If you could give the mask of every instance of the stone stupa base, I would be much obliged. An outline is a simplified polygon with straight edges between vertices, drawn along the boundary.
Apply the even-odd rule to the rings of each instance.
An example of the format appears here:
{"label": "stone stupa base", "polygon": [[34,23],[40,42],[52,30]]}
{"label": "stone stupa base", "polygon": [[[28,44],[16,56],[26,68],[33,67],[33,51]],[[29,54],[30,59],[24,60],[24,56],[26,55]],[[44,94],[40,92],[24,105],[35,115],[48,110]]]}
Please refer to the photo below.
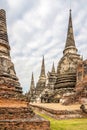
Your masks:
{"label": "stone stupa base", "polygon": [[27,102],[15,99],[9,99],[9,100],[5,98],[0,98],[0,130],[42,130],[40,129],[45,130],[50,130],[50,125],[49,121],[46,120],[35,114],[30,107]]}

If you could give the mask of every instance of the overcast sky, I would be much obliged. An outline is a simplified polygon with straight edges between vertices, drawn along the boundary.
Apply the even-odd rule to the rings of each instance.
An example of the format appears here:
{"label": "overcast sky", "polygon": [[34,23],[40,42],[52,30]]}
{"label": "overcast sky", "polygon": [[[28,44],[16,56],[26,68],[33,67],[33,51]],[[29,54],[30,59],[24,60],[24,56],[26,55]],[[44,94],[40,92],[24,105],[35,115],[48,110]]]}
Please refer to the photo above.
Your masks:
{"label": "overcast sky", "polygon": [[[39,77],[40,73],[42,57],[44,54],[45,58],[45,61],[46,73],[51,70],[53,62],[54,60],[56,70],[57,68],[58,62],[62,56],[64,54],[62,54],[65,44],[67,32],[69,14],[70,4],[70,0],[0,0],[0,6],[1,10],[2,8],[6,10],[7,18],[7,25],[8,29],[9,43],[11,47],[11,57],[13,64],[14,62],[16,72],[24,92],[28,91],[29,89],[31,78],[32,71],[33,71],[35,80],[35,84],[36,83]],[[87,57],[87,0],[72,0],[71,6],[72,10],[72,15],[74,32],[76,45],[79,54],[83,55],[84,59],[86,59]]]}

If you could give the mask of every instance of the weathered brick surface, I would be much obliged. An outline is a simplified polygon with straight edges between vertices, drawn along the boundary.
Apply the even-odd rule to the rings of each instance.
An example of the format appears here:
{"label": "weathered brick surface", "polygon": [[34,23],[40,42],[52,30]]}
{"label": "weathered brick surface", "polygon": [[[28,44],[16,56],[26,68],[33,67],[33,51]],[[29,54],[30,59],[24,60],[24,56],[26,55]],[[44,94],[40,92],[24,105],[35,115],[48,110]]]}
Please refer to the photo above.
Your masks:
{"label": "weathered brick surface", "polygon": [[[76,89],[75,87],[76,91],[82,91],[84,88],[86,93],[87,87],[87,60],[84,61],[80,62],[77,68],[77,76]],[[86,94],[86,96],[87,96],[87,95]]]}
{"label": "weathered brick surface", "polygon": [[25,119],[23,118],[28,119],[34,116],[35,115],[31,108],[29,107],[28,109],[27,107],[25,108],[20,107],[22,108],[8,108],[4,107],[6,108],[3,107],[1,108],[0,109],[0,120],[4,120],[5,119],[6,120],[13,119],[17,120],[15,119]]}
{"label": "weathered brick surface", "polygon": [[32,120],[12,120],[14,121],[9,120],[5,121],[7,120],[0,121],[0,130],[50,130],[50,123],[47,121],[37,121],[37,119],[35,120],[36,119]]}
{"label": "weathered brick surface", "polygon": [[45,120],[42,118],[36,115],[35,114],[29,106],[29,108],[27,107],[13,108],[9,107],[11,108],[7,107],[0,107],[0,130],[42,130],[40,129],[45,130],[50,130],[50,122],[46,120]]}

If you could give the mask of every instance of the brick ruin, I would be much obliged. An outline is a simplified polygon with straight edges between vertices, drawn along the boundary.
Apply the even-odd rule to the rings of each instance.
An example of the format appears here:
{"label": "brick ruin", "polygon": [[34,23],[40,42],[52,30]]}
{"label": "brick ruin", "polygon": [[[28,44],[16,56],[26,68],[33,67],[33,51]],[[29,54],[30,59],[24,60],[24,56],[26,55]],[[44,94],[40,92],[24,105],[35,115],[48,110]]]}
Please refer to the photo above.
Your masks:
{"label": "brick ruin", "polygon": [[[87,60],[83,60],[85,61],[80,62],[77,69],[77,78],[76,85],[76,89],[77,93],[79,91],[85,90],[84,89],[87,90]],[[87,91],[85,91],[85,92],[86,92]]]}
{"label": "brick ruin", "polygon": [[66,105],[75,104],[76,103],[83,104],[87,104],[87,60],[86,60],[79,62],[79,63],[77,67],[76,80],[76,84],[74,89],[74,93],[68,97],[66,97],[66,101],[63,103]]}
{"label": "brick ruin", "polygon": [[2,8],[0,11],[0,130],[33,130],[41,130],[43,127],[43,130],[49,130],[50,128],[50,123],[47,121],[36,115],[35,114],[30,107],[29,102],[29,101],[22,93],[22,87],[21,87],[14,68],[14,65],[11,60],[10,53],[10,47],[8,39],[6,23],[6,14],[4,10]]}
{"label": "brick ruin", "polygon": [[78,97],[78,101],[81,103],[82,103],[86,104],[87,102],[87,60],[83,60],[85,61],[80,62],[77,69],[77,78],[75,90],[76,92],[76,96]]}

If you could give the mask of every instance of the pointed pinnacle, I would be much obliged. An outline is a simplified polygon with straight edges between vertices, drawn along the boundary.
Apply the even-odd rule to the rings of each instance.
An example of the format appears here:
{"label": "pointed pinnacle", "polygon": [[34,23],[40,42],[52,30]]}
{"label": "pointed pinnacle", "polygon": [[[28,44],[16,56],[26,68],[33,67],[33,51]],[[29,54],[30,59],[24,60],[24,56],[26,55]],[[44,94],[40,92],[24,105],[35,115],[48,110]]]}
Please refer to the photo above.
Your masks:
{"label": "pointed pinnacle", "polygon": [[53,61],[52,70],[52,71],[50,72],[55,73],[55,70],[54,63]]}
{"label": "pointed pinnacle", "polygon": [[41,72],[40,77],[45,76],[45,68],[44,59],[44,55],[42,61]]}
{"label": "pointed pinnacle", "polygon": [[34,80],[33,72],[32,71],[31,83],[30,87],[31,91],[33,89],[35,89]]}
{"label": "pointed pinnacle", "polygon": [[71,10],[70,8],[69,14],[69,18],[68,29],[66,42],[65,49],[68,47],[72,46],[75,47],[75,43],[73,31],[72,19]]}
{"label": "pointed pinnacle", "polygon": [[32,81],[34,81],[33,71],[32,74]]}

